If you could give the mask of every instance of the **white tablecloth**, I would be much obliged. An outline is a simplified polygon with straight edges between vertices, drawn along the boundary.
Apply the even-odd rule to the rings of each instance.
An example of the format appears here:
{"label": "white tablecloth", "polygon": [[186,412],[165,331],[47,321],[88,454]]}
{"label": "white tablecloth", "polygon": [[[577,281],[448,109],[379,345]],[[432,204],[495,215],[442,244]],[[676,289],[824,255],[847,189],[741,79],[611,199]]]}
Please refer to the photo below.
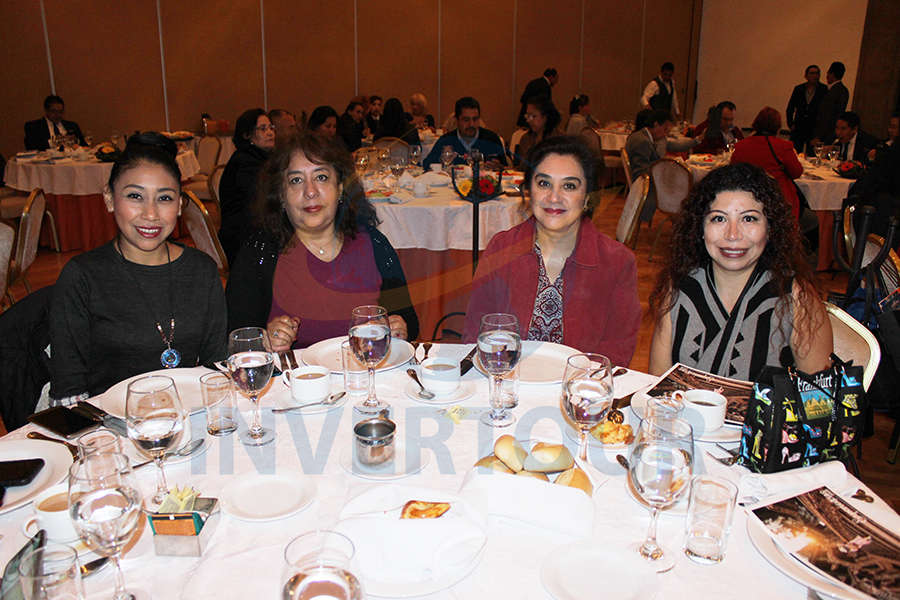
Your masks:
{"label": "white tablecloth", "polygon": [[[7,164],[5,172],[5,184],[21,191],[29,191],[37,187],[42,188],[45,193],[60,195],[83,195],[100,194],[108,181],[112,163],[101,162],[96,159],[77,161],[70,158],[54,159],[50,162],[46,160],[13,158]],[[195,154],[191,149],[179,153],[176,159],[184,179],[197,173],[200,167]]]}
{"label": "white tablecloth", "polygon": [[[399,204],[392,204],[386,201],[373,202],[381,222],[379,228],[387,237],[395,249],[406,249],[415,248],[439,251],[451,249],[460,250],[472,250],[472,227],[473,205],[459,198],[449,186],[431,187],[429,198],[414,198],[408,192],[401,197],[409,200]],[[484,249],[495,233],[509,229],[523,221],[527,216],[520,197],[508,197],[504,195],[497,199],[482,203],[479,208],[479,248]]]}
{"label": "white tablecloth", "polygon": [[[317,416],[275,415],[265,409],[287,398],[287,388],[277,380],[262,399],[264,425],[276,428],[276,442],[262,448],[246,449],[235,436],[210,439],[210,449],[185,463],[166,466],[168,485],[192,485],[206,495],[218,496],[229,481],[254,474],[306,474],[318,488],[316,499],[304,511],[278,521],[252,523],[224,515],[203,558],[155,557],[149,527],[123,562],[126,583],[152,592],[154,599],[278,598],[283,548],[295,536],[312,528],[333,526],[347,501],[374,485],[394,485],[357,478],[341,469],[340,456],[350,448],[353,411],[348,407]],[[446,407],[423,405],[412,400],[402,391],[410,382],[402,368],[376,375],[377,394],[392,405],[399,438],[409,447],[420,447],[427,463],[423,471],[396,483],[456,493],[473,462],[490,452],[495,436],[508,432],[519,438],[559,440],[564,426],[558,405],[559,385],[520,387],[517,425],[497,432],[478,425],[477,414],[487,406],[487,380],[474,369],[464,377],[465,386],[473,386],[475,395],[459,403],[468,411],[457,425],[441,411]],[[660,589],[654,600],[774,598],[792,600],[806,597],[806,589],[774,568],[753,548],[746,531],[746,515],[738,509],[724,562],[711,567],[691,563],[678,549],[683,539],[683,518],[663,513],[659,521],[659,540],[675,552],[676,568],[657,577]],[[486,552],[470,575],[450,589],[428,596],[433,599],[490,598],[550,600],[540,581],[540,567],[558,546],[573,544],[575,537],[499,517],[490,517]],[[594,526],[582,535],[606,549],[624,554],[627,545],[643,539],[650,517],[626,492],[625,476],[613,454],[591,450],[591,463],[610,478],[593,493]],[[0,559],[5,563],[26,541],[19,528],[33,510],[29,505],[0,516]],[[94,598],[108,598],[114,582],[111,568],[86,579],[87,592]],[[153,492],[156,475],[152,467],[137,471],[143,493]],[[649,375],[633,374],[617,379],[620,394],[627,383],[633,389],[650,380]],[[468,346],[436,346],[430,354],[460,358]],[[196,386],[180,386],[185,404],[194,407],[200,403]],[[597,580],[597,596],[626,582]],[[193,431],[204,431],[204,416],[201,412],[192,417]],[[698,443],[695,454],[701,470],[707,445]],[[21,439],[33,425],[9,433],[7,439]],[[340,387],[339,377],[332,376],[333,390]],[[865,509],[866,503],[850,499],[852,505]],[[616,565],[603,565],[605,572],[614,572]],[[548,513],[559,508],[547,505]]]}

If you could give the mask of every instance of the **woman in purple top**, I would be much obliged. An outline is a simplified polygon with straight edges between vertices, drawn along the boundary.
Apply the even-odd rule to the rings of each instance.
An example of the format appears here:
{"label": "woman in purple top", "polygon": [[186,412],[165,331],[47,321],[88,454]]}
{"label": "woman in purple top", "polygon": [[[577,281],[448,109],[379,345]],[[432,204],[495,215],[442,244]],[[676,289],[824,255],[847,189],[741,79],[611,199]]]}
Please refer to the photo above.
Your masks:
{"label": "woman in purple top", "polygon": [[274,351],[279,352],[294,347],[304,347],[324,339],[347,335],[351,310],[359,305],[380,304],[388,309],[392,336],[413,340],[418,334],[418,322],[396,253],[387,240],[376,228],[377,218],[356,177],[350,153],[332,141],[306,133],[294,136],[278,147],[262,169],[256,208],[258,231],[242,248],[231,270],[226,291],[230,329],[247,326],[266,326]]}

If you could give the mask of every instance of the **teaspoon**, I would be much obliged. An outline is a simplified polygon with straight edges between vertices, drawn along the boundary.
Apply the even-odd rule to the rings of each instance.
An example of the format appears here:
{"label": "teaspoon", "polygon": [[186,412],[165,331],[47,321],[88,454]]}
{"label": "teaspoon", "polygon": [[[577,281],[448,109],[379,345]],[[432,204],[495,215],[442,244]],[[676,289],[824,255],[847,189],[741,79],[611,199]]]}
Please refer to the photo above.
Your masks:
{"label": "teaspoon", "polygon": [[[205,439],[201,438],[201,439],[194,440],[173,451],[167,452],[163,455],[163,461],[169,460],[170,458],[177,457],[184,457],[189,456],[198,450],[202,445]],[[132,469],[137,469],[156,462],[152,459],[132,466]]]}
{"label": "teaspoon", "polygon": [[420,391],[418,393],[419,397],[425,400],[430,400],[434,398],[435,394],[425,389],[423,385],[419,379],[414,369],[409,368],[411,369],[407,369],[407,373],[416,383],[420,387]]}
{"label": "teaspoon", "polygon": [[330,395],[324,400],[301,405],[283,408],[273,408],[272,412],[276,414],[286,412],[293,411],[313,406],[331,406],[338,402],[346,393],[344,390]]}

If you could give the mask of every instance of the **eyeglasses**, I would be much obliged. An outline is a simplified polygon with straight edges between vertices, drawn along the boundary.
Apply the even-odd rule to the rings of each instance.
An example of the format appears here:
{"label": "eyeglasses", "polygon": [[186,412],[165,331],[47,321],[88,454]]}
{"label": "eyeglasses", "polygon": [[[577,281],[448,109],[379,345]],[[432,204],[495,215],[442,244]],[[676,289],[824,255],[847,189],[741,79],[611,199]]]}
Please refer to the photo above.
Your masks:
{"label": "eyeglasses", "polygon": [[258,131],[265,132],[270,130],[274,132],[276,128],[272,125],[264,124],[254,127]]}
{"label": "eyeglasses", "polygon": [[533,120],[538,118],[542,115],[534,113],[526,113],[524,116],[526,120]]}

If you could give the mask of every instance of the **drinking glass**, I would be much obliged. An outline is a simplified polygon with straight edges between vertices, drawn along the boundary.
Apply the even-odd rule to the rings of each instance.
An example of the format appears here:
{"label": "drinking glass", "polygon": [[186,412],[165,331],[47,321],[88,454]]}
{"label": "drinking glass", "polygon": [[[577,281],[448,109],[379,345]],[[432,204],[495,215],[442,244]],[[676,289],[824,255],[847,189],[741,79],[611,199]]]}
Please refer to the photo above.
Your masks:
{"label": "drinking glass", "polygon": [[95,453],[123,453],[120,436],[116,432],[106,429],[96,429],[80,436],[76,441],[79,452],[79,456],[82,458],[89,454]]}
{"label": "drinking glass", "polygon": [[409,148],[409,160],[410,164],[415,165],[419,165],[422,151],[421,145],[411,145]]}
{"label": "drinking glass", "polygon": [[356,166],[357,170],[360,175],[364,174],[367,170],[369,166],[369,157],[368,152],[362,151],[364,152],[360,152],[356,158]]}
{"label": "drinking glass", "polygon": [[94,453],[73,463],[69,471],[68,509],[76,530],[84,543],[97,554],[109,557],[115,568],[116,580],[114,600],[133,600],[135,594],[126,590],[120,560],[121,552],[131,540],[142,518],[141,499],[128,458],[122,454],[102,454]]}
{"label": "drinking glass", "polygon": [[157,491],[151,500],[157,504],[162,503],[168,493],[164,470],[164,456],[166,451],[176,446],[181,437],[184,425],[184,410],[173,380],[167,376],[152,375],[139,378],[128,384],[126,395],[126,422],[128,435],[139,451],[153,459],[158,468]]}
{"label": "drinking glass", "polygon": [[816,160],[816,166],[821,166],[824,149],[824,145],[822,142],[818,142],[813,145],[813,149]]}
{"label": "drinking glass", "polygon": [[440,157],[441,162],[443,166],[444,171],[447,172],[450,166],[456,158],[457,154],[449,144],[443,147]]}
{"label": "drinking glass", "polygon": [[693,469],[693,435],[691,426],[685,420],[660,417],[654,420],[643,420],[638,429],[629,459],[629,477],[633,487],[640,496],[651,508],[651,519],[646,538],[643,543],[632,546],[645,560],[652,563],[659,572],[670,570],[674,564],[671,551],[664,551],[656,540],[657,520],[661,509],[674,503],[688,489]]}
{"label": "drinking glass", "polygon": [[241,394],[249,398],[253,405],[252,421],[250,428],[238,435],[244,445],[257,446],[264,445],[274,440],[274,431],[262,427],[259,403],[259,395],[269,384],[274,368],[274,355],[271,351],[267,333],[262,327],[247,327],[234,330],[229,335],[227,351],[229,355],[227,363],[233,382]]}
{"label": "drinking glass", "polygon": [[504,376],[516,367],[521,354],[521,342],[518,320],[513,314],[497,313],[490,313],[482,316],[477,342],[478,356],[482,366],[492,379],[490,398],[491,410],[482,414],[480,418],[481,422],[492,427],[505,427],[515,423],[515,416],[508,411],[502,398],[502,381]]}
{"label": "drinking glass", "polygon": [[285,600],[304,600],[316,598],[340,600],[362,600],[363,592],[360,580],[348,570],[355,551],[353,543],[346,535],[330,530],[314,530],[303,534],[293,539],[286,547],[284,553],[285,564],[283,568],[281,597]]}
{"label": "drinking glass", "polygon": [[391,173],[394,177],[399,178],[403,173],[407,167],[405,158],[401,155],[397,154],[399,155],[392,157],[390,164],[390,169]]}
{"label": "drinking glass", "polygon": [[354,354],[360,362],[365,363],[368,371],[368,396],[364,401],[355,405],[355,409],[364,414],[375,414],[390,406],[376,397],[374,381],[375,368],[389,353],[391,337],[387,311],[383,306],[366,305],[353,308],[351,315],[349,337],[350,346]]}
{"label": "drinking glass", "polygon": [[379,168],[383,171],[387,170],[389,165],[390,159],[391,154],[389,148],[380,148],[378,151]]}
{"label": "drinking glass", "polygon": [[703,564],[713,564],[723,561],[732,522],[738,490],[736,485],[724,478],[698,475],[692,479],[685,528],[684,553],[693,561]]}
{"label": "drinking glass", "polygon": [[561,401],[563,412],[567,418],[579,431],[579,457],[583,460],[587,460],[587,437],[592,427],[607,417],[608,412],[612,405],[614,388],[610,359],[602,355],[593,353],[571,355],[567,361],[563,380]]}
{"label": "drinking glass", "polygon": [[201,393],[206,413],[207,432],[211,435],[220,437],[228,435],[236,430],[236,424],[234,418],[234,402],[232,382],[226,374],[218,372],[204,374],[200,379]]}
{"label": "drinking glass", "polygon": [[69,546],[57,544],[49,544],[26,553],[18,566],[18,574],[25,600],[81,600],[84,596],[80,564],[75,550]]}

